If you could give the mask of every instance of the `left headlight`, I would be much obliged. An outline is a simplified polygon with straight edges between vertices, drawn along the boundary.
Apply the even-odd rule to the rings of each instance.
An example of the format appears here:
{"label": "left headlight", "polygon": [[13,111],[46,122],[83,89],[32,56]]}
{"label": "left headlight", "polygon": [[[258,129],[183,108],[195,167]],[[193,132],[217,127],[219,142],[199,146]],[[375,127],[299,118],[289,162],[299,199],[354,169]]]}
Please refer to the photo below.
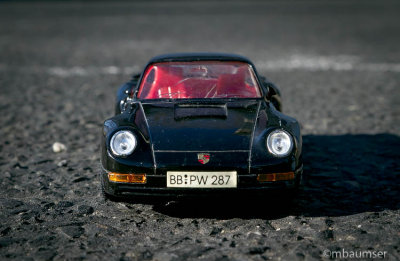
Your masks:
{"label": "left headlight", "polygon": [[283,130],[275,130],[268,135],[267,142],[267,147],[269,151],[269,152],[278,157],[283,157],[288,155],[291,153],[293,146],[293,142],[292,138],[290,134]]}
{"label": "left headlight", "polygon": [[110,146],[112,153],[116,156],[127,156],[131,154],[133,152],[137,145],[137,140],[133,133],[129,131],[125,130],[123,130],[116,132],[112,137],[110,142]]}

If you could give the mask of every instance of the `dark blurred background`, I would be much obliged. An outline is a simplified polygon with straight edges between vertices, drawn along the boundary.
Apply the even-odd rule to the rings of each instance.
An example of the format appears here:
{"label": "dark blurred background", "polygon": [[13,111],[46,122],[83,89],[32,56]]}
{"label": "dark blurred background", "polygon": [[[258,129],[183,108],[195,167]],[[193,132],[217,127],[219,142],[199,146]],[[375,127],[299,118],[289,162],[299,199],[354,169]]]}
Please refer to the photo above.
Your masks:
{"label": "dark blurred background", "polygon": [[[93,92],[106,87],[105,94],[112,95],[119,84],[129,79],[132,73],[139,72],[150,57],[163,53],[209,51],[238,53],[252,59],[259,71],[282,88],[285,111],[298,118],[303,123],[305,133],[333,133],[395,131],[390,123],[399,120],[398,108],[398,78],[400,70],[400,24],[399,20],[400,6],[398,1],[173,1],[89,1],[85,2],[73,1],[40,2],[32,1],[7,1],[0,4],[0,70],[4,73],[45,74],[48,78],[65,79],[80,77],[79,84],[89,84]],[[375,118],[384,121],[368,120],[370,111],[373,106],[380,106],[374,112]],[[111,112],[111,99],[106,101],[107,111]],[[111,82],[98,81],[99,77],[107,77]],[[340,106],[332,96],[340,98]],[[385,122],[387,115],[395,117]],[[344,125],[337,128],[337,122]]]}

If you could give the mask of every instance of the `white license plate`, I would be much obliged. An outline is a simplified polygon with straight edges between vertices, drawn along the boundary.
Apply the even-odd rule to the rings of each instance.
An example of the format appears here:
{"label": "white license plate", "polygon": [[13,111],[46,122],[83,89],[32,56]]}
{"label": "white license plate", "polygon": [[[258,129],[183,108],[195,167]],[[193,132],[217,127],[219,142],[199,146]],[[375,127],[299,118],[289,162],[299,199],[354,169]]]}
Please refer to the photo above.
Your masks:
{"label": "white license plate", "polygon": [[206,172],[196,172],[174,171],[167,171],[167,187],[184,188],[237,188],[237,171]]}

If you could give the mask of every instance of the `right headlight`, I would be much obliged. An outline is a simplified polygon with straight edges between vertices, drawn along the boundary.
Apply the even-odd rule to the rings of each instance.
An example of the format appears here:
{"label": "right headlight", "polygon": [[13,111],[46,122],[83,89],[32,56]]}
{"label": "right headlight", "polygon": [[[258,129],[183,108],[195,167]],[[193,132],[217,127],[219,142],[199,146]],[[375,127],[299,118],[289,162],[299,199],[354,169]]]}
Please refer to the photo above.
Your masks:
{"label": "right headlight", "polygon": [[271,132],[268,136],[267,141],[267,147],[270,153],[278,157],[283,157],[288,155],[291,153],[293,146],[293,142],[292,138],[290,134],[283,130],[276,130]]}
{"label": "right headlight", "polygon": [[137,142],[136,138],[133,133],[127,130],[123,130],[116,132],[112,137],[110,142],[110,146],[112,153],[116,156],[122,157],[130,155],[134,150],[136,148]]}

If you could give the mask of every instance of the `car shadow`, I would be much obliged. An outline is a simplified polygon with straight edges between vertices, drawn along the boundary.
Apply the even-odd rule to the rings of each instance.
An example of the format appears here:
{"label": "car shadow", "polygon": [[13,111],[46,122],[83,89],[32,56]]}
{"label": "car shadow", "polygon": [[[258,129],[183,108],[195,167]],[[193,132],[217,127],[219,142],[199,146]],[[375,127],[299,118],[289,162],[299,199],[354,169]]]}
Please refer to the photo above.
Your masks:
{"label": "car shadow", "polygon": [[303,149],[304,171],[303,183],[298,195],[291,203],[278,194],[263,195],[262,197],[246,197],[216,198],[207,197],[202,199],[181,200],[165,203],[154,204],[153,209],[158,212],[169,216],[185,218],[203,218],[226,219],[235,218],[252,219],[256,218],[269,219],[274,219],[290,215],[315,217],[322,216],[337,216],[350,215],[365,212],[374,212],[389,209],[400,209],[400,137],[390,134],[378,134],[376,135],[341,135],[335,136],[309,135],[303,136]]}

